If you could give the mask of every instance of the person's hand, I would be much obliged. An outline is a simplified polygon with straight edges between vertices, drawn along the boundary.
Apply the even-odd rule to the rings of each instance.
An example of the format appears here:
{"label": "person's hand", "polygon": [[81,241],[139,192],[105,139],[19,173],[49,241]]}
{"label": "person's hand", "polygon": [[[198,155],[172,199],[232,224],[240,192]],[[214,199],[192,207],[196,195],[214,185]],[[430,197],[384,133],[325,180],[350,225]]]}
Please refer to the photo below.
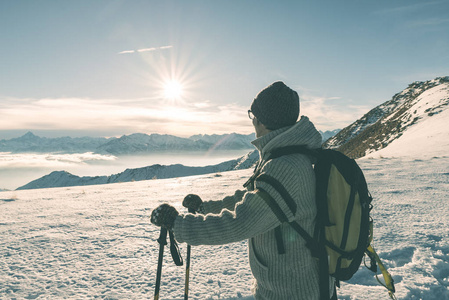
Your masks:
{"label": "person's hand", "polygon": [[198,195],[194,194],[190,194],[186,196],[183,201],[182,204],[184,207],[188,208],[189,212],[201,212],[201,207],[203,202],[201,198]]}
{"label": "person's hand", "polygon": [[163,227],[169,230],[173,228],[175,220],[178,215],[178,213],[176,209],[172,206],[168,204],[163,204],[158,207],[152,211],[151,216],[151,220],[150,220],[154,225]]}

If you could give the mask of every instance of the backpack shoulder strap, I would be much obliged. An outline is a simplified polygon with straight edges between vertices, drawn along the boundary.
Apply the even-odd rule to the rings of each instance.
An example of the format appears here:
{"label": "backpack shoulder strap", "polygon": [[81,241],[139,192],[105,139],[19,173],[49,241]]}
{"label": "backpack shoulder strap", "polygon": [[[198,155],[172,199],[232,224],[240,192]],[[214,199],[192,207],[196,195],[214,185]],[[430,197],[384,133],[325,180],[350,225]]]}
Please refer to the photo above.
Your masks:
{"label": "backpack shoulder strap", "polygon": [[[287,217],[278,204],[275,199],[272,198],[270,194],[263,189],[258,187],[258,194],[265,202],[270,208],[276,216],[281,223],[287,223],[305,239],[308,248],[314,250],[318,244],[311,235],[306,232],[298,222],[295,221],[289,222]],[[284,248],[283,246],[282,244],[282,248]],[[278,243],[279,246],[279,240]],[[277,239],[278,241],[278,236]],[[284,253],[279,253],[282,254]]]}
{"label": "backpack shoulder strap", "polygon": [[261,174],[254,180],[257,182],[262,182],[266,183],[275,189],[277,193],[279,193],[286,204],[289,208],[293,215],[295,215],[297,210],[297,206],[296,203],[289,193],[285,188],[278,180],[271,176],[266,174]]}
{"label": "backpack shoulder strap", "polygon": [[[320,300],[326,300],[330,298],[329,287],[328,262],[327,253],[324,246],[319,244],[318,242],[303,229],[299,223],[295,221],[289,222],[287,217],[276,202],[265,190],[258,188],[258,193],[271,209],[273,212],[282,223],[287,223],[305,239],[307,248],[309,248],[313,256],[319,258],[319,278],[320,296]],[[285,254],[285,248],[283,244],[280,228],[280,225],[275,230],[275,235],[279,254]]]}
{"label": "backpack shoulder strap", "polygon": [[[270,208],[276,216],[281,223],[285,223],[289,220],[280,207],[276,202],[264,189],[260,188],[258,188],[258,194],[265,202]],[[285,254],[285,249],[282,237],[281,225],[279,225],[279,226],[275,228],[275,237],[277,245],[278,253],[281,254]]]}

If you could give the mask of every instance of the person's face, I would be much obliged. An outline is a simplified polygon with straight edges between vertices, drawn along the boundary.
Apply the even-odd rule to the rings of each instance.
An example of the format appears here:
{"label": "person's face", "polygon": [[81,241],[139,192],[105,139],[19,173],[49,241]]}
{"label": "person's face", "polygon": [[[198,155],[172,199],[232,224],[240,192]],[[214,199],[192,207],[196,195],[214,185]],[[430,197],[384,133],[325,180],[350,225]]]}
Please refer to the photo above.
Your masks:
{"label": "person's face", "polygon": [[269,132],[262,123],[258,121],[256,117],[252,114],[251,110],[248,110],[248,115],[251,120],[254,127],[255,128],[256,138],[258,138]]}
{"label": "person's face", "polygon": [[248,110],[248,116],[251,121],[252,121],[252,125],[254,126],[256,135],[256,137],[257,139],[260,135],[259,131],[261,131],[258,128],[260,123],[250,110]]}
{"label": "person's face", "polygon": [[252,123],[255,129],[256,137],[257,139],[265,134],[266,134],[266,129],[264,125],[255,118],[252,121]]}

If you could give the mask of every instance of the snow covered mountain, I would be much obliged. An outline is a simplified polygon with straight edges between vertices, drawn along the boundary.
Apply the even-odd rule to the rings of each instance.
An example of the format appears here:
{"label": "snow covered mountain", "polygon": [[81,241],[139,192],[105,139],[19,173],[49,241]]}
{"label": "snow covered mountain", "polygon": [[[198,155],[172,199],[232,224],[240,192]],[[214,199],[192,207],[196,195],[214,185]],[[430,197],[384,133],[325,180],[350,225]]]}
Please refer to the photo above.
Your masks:
{"label": "snow covered mountain", "polygon": [[[324,147],[337,149],[350,157],[359,158],[387,147],[395,147],[394,153],[398,156],[407,156],[413,152],[415,154],[440,156],[449,153],[449,109],[449,75],[424,82],[414,82],[401,92],[397,94],[390,100],[374,108],[358,120],[342,130],[336,135],[324,143]],[[416,147],[420,147],[420,153],[416,152]]]}
{"label": "snow covered mountain", "polygon": [[335,130],[328,131],[330,130],[324,132],[320,130],[319,131],[322,137],[322,141],[323,143],[327,141],[329,139],[334,136],[342,130],[340,129],[335,129]]}
{"label": "snow covered mountain", "polygon": [[117,155],[140,153],[168,150],[172,150],[176,151],[183,150],[207,150],[207,143],[196,143],[188,139],[178,137],[169,135],[152,134],[150,135],[139,133],[129,135],[125,135],[117,139],[112,140],[100,146],[97,150],[102,153],[105,152]]}
{"label": "snow covered mountain", "polygon": [[254,150],[246,155],[234,160],[228,161],[215,165],[200,167],[192,167],[179,164],[165,166],[160,164],[134,169],[127,169],[121,173],[108,176],[86,176],[80,177],[65,171],[55,171],[18,188],[17,190],[45,188],[73,186],[79,186],[103,184],[122,182],[140,181],[142,180],[171,178],[198,175],[236,170],[248,169],[256,163],[259,157],[258,152]]}
{"label": "snow covered mountain", "polygon": [[142,153],[146,153],[156,151],[195,151],[199,150],[204,151],[212,149],[218,150],[254,149],[250,142],[254,139],[254,134],[246,135],[242,135],[234,133],[221,135],[198,135],[187,138],[182,138],[170,135],[153,134],[149,135],[136,133],[138,134],[125,135],[117,139],[112,140],[96,149],[98,151],[118,155]]}
{"label": "snow covered mountain", "polygon": [[254,134],[242,135],[234,133],[221,135],[203,136],[194,136],[190,138],[182,138],[170,135],[153,134],[149,135],[140,133],[125,135],[119,138],[94,138],[90,137],[74,138],[69,137],[51,138],[40,137],[29,132],[21,137],[8,140],[0,140],[0,152],[23,153],[29,152],[38,153],[78,153],[91,152],[104,154],[123,155],[127,155],[149,153],[160,151],[206,151],[211,149],[220,150],[229,150],[254,149],[250,142],[255,138]]}
{"label": "snow covered mountain", "polygon": [[57,138],[48,138],[36,136],[31,132],[29,132],[19,138],[15,138],[8,140],[0,140],[0,152],[25,153],[23,152],[51,153],[57,152],[60,153],[73,153],[94,152],[96,148],[110,140],[106,138],[80,137],[82,138],[61,137]]}
{"label": "snow covered mountain", "polygon": [[195,135],[188,138],[196,142],[201,141],[207,143],[213,144],[215,149],[245,149],[249,143],[256,138],[254,133],[247,135],[243,135],[235,133],[225,135],[215,135],[217,134],[209,135]]}
{"label": "snow covered mountain", "polygon": [[[172,135],[150,134],[137,133],[129,135],[124,135],[119,138],[97,138],[89,137],[73,138],[69,137],[51,138],[39,137],[29,132],[20,137],[7,140],[0,140],[0,152],[23,153],[80,153],[91,152],[104,154],[123,155],[128,155],[150,153],[164,151],[197,151],[220,150],[231,150],[254,149],[251,143],[255,138],[255,133],[244,135],[235,133],[219,135],[215,134],[211,135],[195,135],[188,138],[177,137]],[[339,130],[320,132],[323,138],[323,142],[336,134]]]}

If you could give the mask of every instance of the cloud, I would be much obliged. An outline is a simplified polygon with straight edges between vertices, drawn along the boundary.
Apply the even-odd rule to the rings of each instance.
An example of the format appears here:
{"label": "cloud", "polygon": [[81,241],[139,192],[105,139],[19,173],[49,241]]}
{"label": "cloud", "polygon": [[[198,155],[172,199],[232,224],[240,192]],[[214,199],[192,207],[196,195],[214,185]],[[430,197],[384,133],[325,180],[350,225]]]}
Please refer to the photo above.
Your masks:
{"label": "cloud", "polygon": [[85,132],[88,136],[90,131],[114,133],[115,136],[137,132],[170,134],[180,136],[188,136],[200,133],[228,133],[232,132],[251,133],[252,125],[246,114],[247,108],[236,104],[219,105],[208,101],[191,103],[185,102],[171,103],[164,100],[147,98],[127,100],[121,99],[60,98],[54,99],[44,98],[46,99],[21,99],[4,101],[0,108],[0,131],[15,130],[35,130],[79,132]]}
{"label": "cloud", "polygon": [[112,161],[116,160],[116,157],[111,155],[103,155],[90,152],[73,154],[36,154],[26,153],[16,154],[0,152],[0,168],[4,169],[7,168],[63,168],[78,165],[82,165],[94,161]]}
{"label": "cloud", "polygon": [[161,50],[164,50],[173,48],[173,46],[169,45],[170,46],[154,47],[150,48],[146,48],[135,50],[127,50],[119,52],[118,54],[128,54],[145,52],[149,52]]}
{"label": "cloud", "polygon": [[[185,137],[197,134],[220,134],[234,132],[248,134],[254,131],[252,124],[247,115],[248,106],[235,103],[220,104],[207,100],[199,101],[196,95],[183,100],[174,101],[165,99],[156,96],[152,98],[120,99],[60,98],[43,98],[39,99],[25,98],[5,98],[0,100],[0,132],[14,131],[55,132],[61,134],[65,132],[69,135],[119,136],[136,132],[168,134]],[[328,97],[316,96],[317,92],[301,88],[301,114],[309,117],[319,130],[329,130],[346,127],[372,108],[358,103],[337,97]]]}
{"label": "cloud", "polygon": [[[411,20],[407,22],[407,25],[410,27],[425,27],[430,26],[430,27],[434,26],[438,26],[443,25],[449,23],[449,18],[441,18],[433,17],[435,18],[431,18],[419,20]],[[440,29],[444,30],[443,28]]]}
{"label": "cloud", "polygon": [[376,14],[384,15],[399,14],[403,14],[413,12],[418,12],[427,7],[430,6],[441,5],[439,4],[446,2],[444,1],[421,1],[421,2],[390,8],[381,9],[374,12]]}
{"label": "cloud", "polygon": [[324,131],[326,130],[341,129],[349,125],[368,112],[372,108],[365,105],[359,105],[355,104],[351,101],[338,97],[324,97],[309,95],[301,95],[301,114],[307,115],[314,124],[315,124],[316,128]]}
{"label": "cloud", "polygon": [[127,50],[125,51],[120,52],[117,54],[129,54],[137,52],[134,50]]}

